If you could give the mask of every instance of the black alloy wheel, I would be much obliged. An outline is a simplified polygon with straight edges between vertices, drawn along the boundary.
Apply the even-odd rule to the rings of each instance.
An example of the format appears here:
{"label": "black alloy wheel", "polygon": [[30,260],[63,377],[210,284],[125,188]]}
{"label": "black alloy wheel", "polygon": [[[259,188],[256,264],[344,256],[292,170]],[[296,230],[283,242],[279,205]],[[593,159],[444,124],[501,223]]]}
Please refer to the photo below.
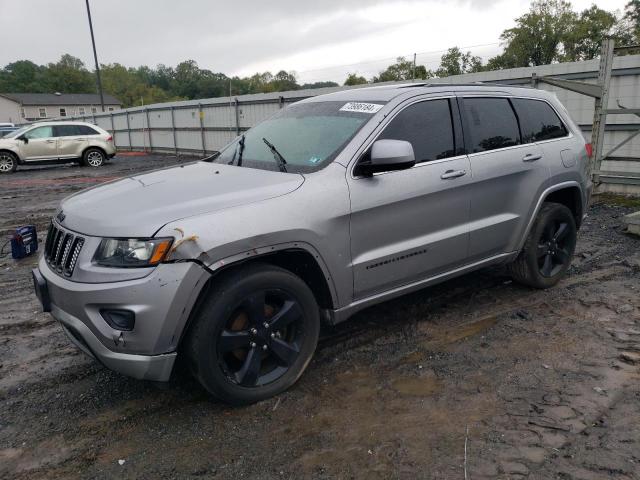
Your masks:
{"label": "black alloy wheel", "polygon": [[282,377],[295,362],[300,353],[300,343],[304,330],[301,307],[295,298],[283,290],[259,290],[243,299],[225,325],[218,338],[218,360],[231,381],[245,387],[265,385]]}
{"label": "black alloy wheel", "polygon": [[250,404],[276,395],[287,389],[297,381],[311,360],[317,344],[320,325],[319,307],[313,294],[305,282],[290,271],[268,264],[255,264],[238,267],[211,280],[212,284],[194,319],[185,339],[184,345],[193,374],[210,393],[228,403],[236,405]]}
{"label": "black alloy wheel", "polygon": [[570,266],[577,239],[577,229],[573,213],[564,205],[552,202],[545,202],[542,206],[530,231],[523,248],[517,258],[508,267],[511,276],[520,283],[537,288],[548,288],[558,283],[565,274]]}
{"label": "black alloy wheel", "polygon": [[537,247],[538,263],[540,273],[543,277],[550,278],[557,274],[570,260],[571,255],[570,250],[572,247],[571,240],[568,235],[570,230],[569,225],[566,221],[558,220],[551,220],[545,227],[543,231]]}

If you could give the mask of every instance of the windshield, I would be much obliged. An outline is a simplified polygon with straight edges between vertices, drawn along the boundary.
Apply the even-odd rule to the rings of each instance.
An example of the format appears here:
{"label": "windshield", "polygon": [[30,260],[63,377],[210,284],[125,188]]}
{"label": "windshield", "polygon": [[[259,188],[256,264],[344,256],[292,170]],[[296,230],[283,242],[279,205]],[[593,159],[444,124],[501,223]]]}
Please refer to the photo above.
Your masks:
{"label": "windshield", "polygon": [[297,104],[292,105],[252,128],[224,148],[213,161],[217,163],[238,165],[245,167],[294,173],[306,173],[316,171],[330,163],[346,144],[373,115],[377,111],[383,106],[384,102],[371,103],[326,101]]}
{"label": "windshield", "polygon": [[32,125],[28,125],[20,128],[19,129],[9,133],[4,136],[3,138],[15,138],[22,134],[30,128],[32,127]]}

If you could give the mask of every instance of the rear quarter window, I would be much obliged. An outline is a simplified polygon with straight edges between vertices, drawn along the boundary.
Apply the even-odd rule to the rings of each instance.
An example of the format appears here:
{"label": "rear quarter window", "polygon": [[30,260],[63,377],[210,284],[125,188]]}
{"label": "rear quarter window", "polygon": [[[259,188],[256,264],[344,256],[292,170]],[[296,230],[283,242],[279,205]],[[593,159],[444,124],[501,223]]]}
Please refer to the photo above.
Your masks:
{"label": "rear quarter window", "polygon": [[92,128],[88,126],[84,125],[79,125],[76,127],[80,130],[80,135],[99,135],[99,132]]}
{"label": "rear quarter window", "polygon": [[564,137],[568,135],[568,130],[552,107],[546,102],[541,100],[527,99],[511,99],[520,122],[523,143],[528,143]]}
{"label": "rear quarter window", "polygon": [[507,98],[472,98],[466,97],[464,101],[464,109],[470,142],[470,153],[475,153],[513,146],[521,144],[517,118]]}

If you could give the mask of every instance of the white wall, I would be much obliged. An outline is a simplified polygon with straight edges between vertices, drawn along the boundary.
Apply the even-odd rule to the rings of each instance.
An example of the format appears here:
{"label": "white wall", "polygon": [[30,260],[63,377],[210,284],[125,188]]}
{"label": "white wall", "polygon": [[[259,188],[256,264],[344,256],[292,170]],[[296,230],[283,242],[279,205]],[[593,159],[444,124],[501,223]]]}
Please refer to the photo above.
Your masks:
{"label": "white wall", "polygon": [[16,102],[1,96],[0,97],[0,122],[8,122],[17,124],[22,123],[22,119],[20,115],[20,105]]}

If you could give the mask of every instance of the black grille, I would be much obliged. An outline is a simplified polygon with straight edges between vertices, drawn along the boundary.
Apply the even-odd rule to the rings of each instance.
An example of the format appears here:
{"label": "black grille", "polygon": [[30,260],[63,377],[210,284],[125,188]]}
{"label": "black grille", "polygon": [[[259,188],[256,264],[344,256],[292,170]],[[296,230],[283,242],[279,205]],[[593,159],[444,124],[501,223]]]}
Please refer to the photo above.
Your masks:
{"label": "black grille", "polygon": [[48,231],[45,247],[45,259],[52,269],[63,276],[70,277],[73,273],[75,267],[81,250],[84,243],[84,238],[65,231],[53,224],[52,222]]}

